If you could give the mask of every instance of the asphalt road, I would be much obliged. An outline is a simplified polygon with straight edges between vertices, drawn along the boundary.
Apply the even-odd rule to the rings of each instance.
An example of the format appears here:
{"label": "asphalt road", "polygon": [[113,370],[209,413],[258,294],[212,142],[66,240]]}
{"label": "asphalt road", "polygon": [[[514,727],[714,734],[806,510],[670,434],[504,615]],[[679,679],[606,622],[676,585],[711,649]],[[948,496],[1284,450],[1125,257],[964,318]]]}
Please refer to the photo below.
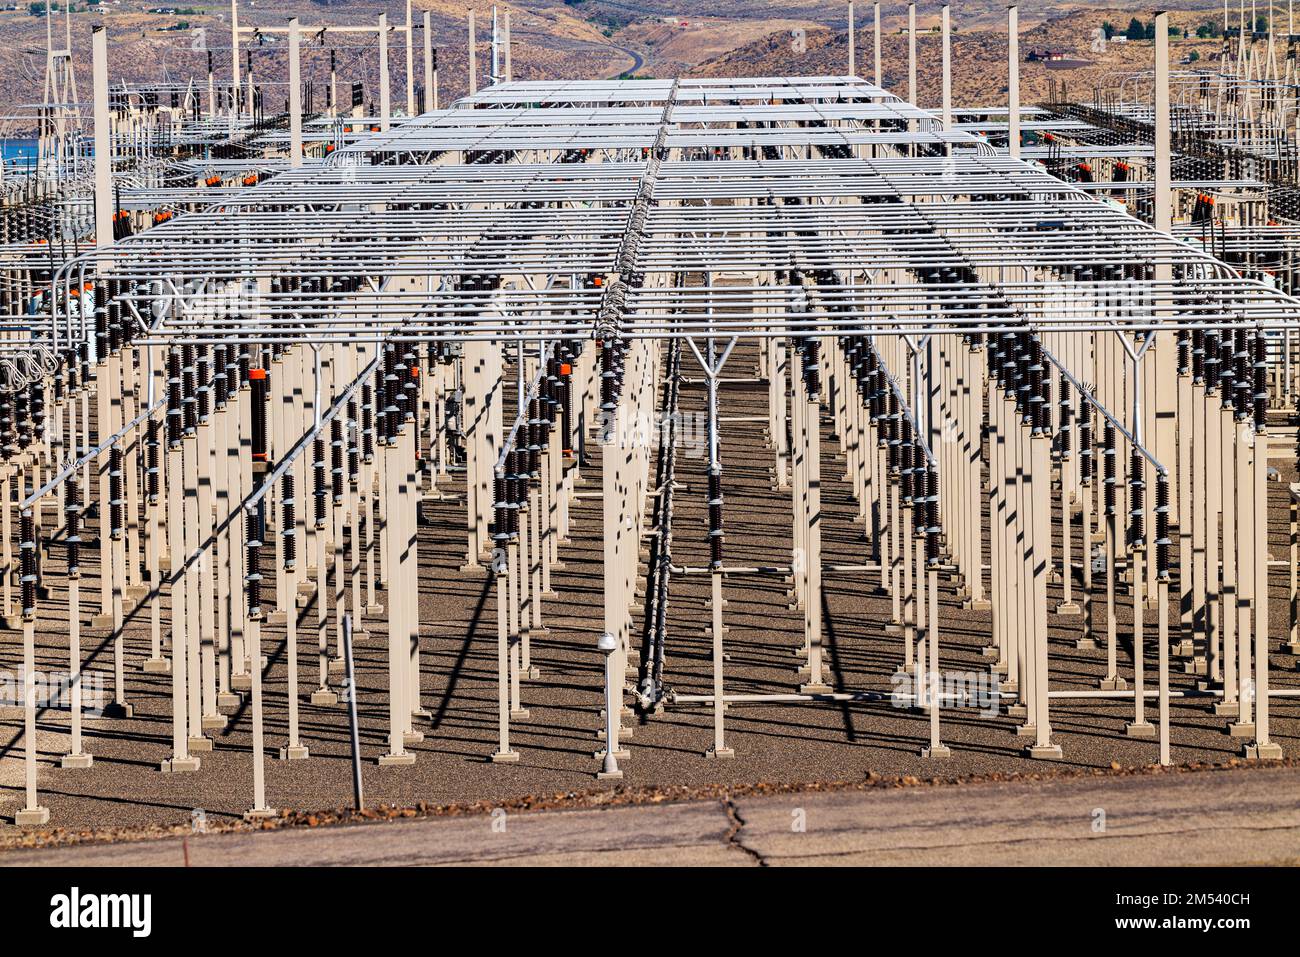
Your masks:
{"label": "asphalt road", "polygon": [[1235,865],[1300,863],[1300,768],[1277,768],[910,788],[805,793],[591,810],[483,815],[346,826],[205,835],[151,841],[42,850],[14,850],[0,855],[0,865],[151,866],[189,863],[194,866],[255,865],[804,865]]}
{"label": "asphalt road", "polygon": [[628,75],[635,75],[643,66],[645,61],[643,56],[635,50],[629,48],[618,46],[613,48],[634,58],[632,66],[611,75],[609,79],[616,79],[621,76]]}

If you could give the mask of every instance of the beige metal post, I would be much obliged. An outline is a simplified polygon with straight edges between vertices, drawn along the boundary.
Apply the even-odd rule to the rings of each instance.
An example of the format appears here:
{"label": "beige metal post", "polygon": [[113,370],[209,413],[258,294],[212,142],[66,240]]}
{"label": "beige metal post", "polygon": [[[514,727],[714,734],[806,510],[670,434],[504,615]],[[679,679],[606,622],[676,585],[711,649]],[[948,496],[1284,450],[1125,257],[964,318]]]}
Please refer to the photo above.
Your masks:
{"label": "beige metal post", "polygon": [[113,244],[113,226],[112,157],[106,42],[105,27],[97,25],[92,29],[92,54],[94,125],[95,213],[96,247],[102,250]]}
{"label": "beige metal post", "polygon": [[876,0],[874,4],[874,35],[873,39],[874,51],[874,83],[878,88],[882,83],[882,43],[880,1]]}
{"label": "beige metal post", "polygon": [[849,0],[848,7],[848,24],[847,28],[848,48],[848,76],[856,76],[856,50],[855,27],[855,5],[853,0]]}
{"label": "beige metal post", "polygon": [[238,0],[231,0],[231,44],[232,66],[231,127],[233,133],[235,120],[238,116],[241,85],[238,13]]}
{"label": "beige metal post", "polygon": [[299,21],[297,17],[289,18],[289,33],[288,37],[289,49],[289,95],[290,149],[289,159],[291,168],[297,168],[302,165],[303,155],[301,86],[300,73],[300,38]]}
{"label": "beige metal post", "polygon": [[425,85],[425,110],[435,110],[439,109],[437,74],[433,64],[432,32],[431,31],[430,12],[426,10],[423,15],[423,77]]}
{"label": "beige metal post", "polygon": [[908,102],[917,105],[917,37],[916,6],[915,2],[908,3]]}
{"label": "beige metal post", "polygon": [[406,115],[410,117],[416,115],[414,72],[413,27],[414,29],[412,6],[411,0],[406,0],[405,11],[405,24],[406,30],[405,39],[406,99]]}
{"label": "beige metal post", "polygon": [[1008,138],[1010,157],[1018,159],[1021,153],[1020,136],[1020,106],[1018,34],[1018,7],[1012,3],[1008,8],[1008,100],[1009,104],[1008,123]]}
{"label": "beige metal post", "polygon": [[391,94],[388,55],[388,36],[387,13],[380,13],[378,22],[379,62],[380,126],[382,132],[388,132],[391,124]]}
{"label": "beige metal post", "polygon": [[504,13],[504,24],[502,37],[504,62],[503,64],[504,80],[509,83],[513,79],[512,60],[511,25],[511,12],[507,8]]}
{"label": "beige metal post", "polygon": [[951,130],[953,125],[951,59],[950,14],[950,7],[949,3],[943,3],[941,10],[942,75],[942,124],[945,131]]}
{"label": "beige metal post", "polygon": [[475,13],[471,7],[468,11],[468,90],[471,95],[477,93],[477,65]]}

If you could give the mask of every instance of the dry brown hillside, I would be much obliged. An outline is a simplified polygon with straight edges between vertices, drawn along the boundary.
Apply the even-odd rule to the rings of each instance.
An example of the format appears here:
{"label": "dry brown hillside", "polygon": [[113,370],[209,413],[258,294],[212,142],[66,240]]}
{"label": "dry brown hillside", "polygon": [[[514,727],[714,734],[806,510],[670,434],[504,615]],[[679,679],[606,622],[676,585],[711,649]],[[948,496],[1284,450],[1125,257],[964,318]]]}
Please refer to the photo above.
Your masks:
{"label": "dry brown hillside", "polygon": [[[1091,53],[1092,33],[1106,21],[1124,28],[1133,14],[1121,9],[1079,10],[1020,31],[1022,61],[1033,51],[1062,51],[1068,63],[1021,62],[1022,99],[1027,103],[1046,98],[1050,77],[1064,83],[1079,96],[1090,96],[1093,87],[1117,75],[1150,68],[1153,55],[1152,41],[1109,43],[1103,55]],[[777,33],[699,65],[694,75],[711,76],[842,74],[848,70],[847,34],[821,29],[808,35],[801,53],[788,32]],[[988,105],[1006,102],[1006,29],[962,29],[957,23],[953,41],[953,100],[960,105]],[[918,97],[922,106],[937,106],[941,95],[941,51],[939,34],[926,31],[918,38]],[[883,86],[901,96],[907,96],[907,37],[896,30],[883,37]],[[1171,39],[1171,56],[1178,61],[1194,52],[1203,60],[1220,51],[1222,41],[1193,39]],[[858,35],[858,74],[870,78],[873,70],[872,50],[873,30],[860,24]],[[1203,12],[1172,12],[1171,25],[1193,29],[1209,15]],[[1068,60],[1087,63],[1070,68]]]}
{"label": "dry brown hillside", "polygon": [[[642,76],[840,73],[847,69],[846,0],[503,0],[497,5],[512,12],[515,75],[519,78],[607,77],[628,73]],[[192,50],[195,29],[204,29],[219,80],[229,75],[229,0],[103,0],[96,13],[84,0],[73,0],[72,41],[81,100],[89,101],[89,38],[92,25],[103,22],[109,30],[111,78],[116,81],[205,79],[207,54]],[[960,0],[954,4],[956,98],[965,104],[998,102],[1005,88],[1005,0]],[[46,19],[31,15],[26,2],[0,13],[0,101],[0,135],[21,133],[32,125],[31,106],[42,100]],[[1022,48],[1050,47],[1091,61],[1089,34],[1106,19],[1123,29],[1133,11],[1115,8],[1116,0],[1021,0]],[[395,25],[404,21],[404,0],[241,0],[241,24],[280,26],[295,13],[305,26],[325,22],[340,24],[374,23],[382,10]],[[443,103],[466,92],[466,0],[415,0],[417,23],[424,9],[431,11]],[[343,91],[352,81],[364,81],[367,99],[374,97],[378,76],[375,42],[372,36],[306,46],[304,72],[323,91],[331,46],[336,50]],[[1089,67],[1052,72],[1073,88],[1090,89],[1107,71],[1140,69],[1151,59],[1150,43],[1111,46],[1105,57]],[[905,40],[898,32],[905,20],[905,2],[884,3],[886,84],[905,94]],[[256,74],[265,80],[268,107],[279,110],[285,99],[283,46],[270,39],[249,45]],[[926,31],[920,40],[920,96],[923,104],[938,101],[938,37]],[[396,33],[389,40],[395,109],[404,108],[405,58],[403,37]],[[1187,25],[1223,15],[1211,0],[1170,0],[1168,7],[1202,9],[1201,15],[1175,11],[1174,24]],[[860,74],[869,75],[871,3],[858,3]],[[472,0],[479,19],[479,68],[487,75],[491,2]],[[1022,75],[1027,101],[1046,93],[1048,68],[1025,63]],[[939,0],[920,0],[917,20],[924,31],[937,24]],[[1177,40],[1173,49],[1180,58],[1194,49],[1205,57],[1218,43]],[[807,36],[805,51],[796,54],[790,36],[799,29]],[[175,14],[148,13],[162,4],[179,9]],[[57,36],[63,36],[64,14],[54,20]]]}
{"label": "dry brown hillside", "polygon": [[[110,81],[188,80],[192,76],[206,84],[207,54],[193,49],[196,29],[204,29],[219,81],[230,74],[229,3],[188,0],[104,0],[102,14],[85,6],[85,0],[73,0],[72,41],[80,98],[88,105],[90,90],[90,35],[92,26],[103,23],[108,31]],[[500,9],[511,8],[515,74],[518,78],[611,76],[632,68],[637,60],[561,0],[530,0],[526,3],[498,3]],[[19,10],[0,10],[0,115],[6,117],[0,135],[23,133],[31,124],[30,105],[41,103],[45,70],[46,18],[31,15],[25,2]],[[310,0],[241,0],[240,25],[282,27],[290,16],[297,15],[303,25],[376,23],[380,12],[387,12],[390,24],[405,23],[405,3],[401,1],[321,4]],[[444,101],[463,94],[467,87],[467,32],[464,0],[414,0],[416,23],[430,9],[439,63],[440,94]],[[336,50],[340,88],[354,81],[365,82],[367,99],[374,95],[379,75],[375,35],[341,37],[323,46],[304,41],[304,74],[324,90],[331,46]],[[243,45],[245,61],[251,50],[254,69],[259,76],[281,80],[285,74],[283,45],[270,36],[263,42]],[[405,107],[405,39],[400,33],[389,36],[394,109]],[[474,0],[478,20],[480,84],[488,71],[491,3]],[[267,85],[268,106],[276,110],[284,103],[284,87]],[[56,46],[62,46],[66,30],[62,11],[54,16]],[[422,41],[416,36],[415,71],[420,80]],[[148,13],[161,6],[179,9],[177,14]]]}

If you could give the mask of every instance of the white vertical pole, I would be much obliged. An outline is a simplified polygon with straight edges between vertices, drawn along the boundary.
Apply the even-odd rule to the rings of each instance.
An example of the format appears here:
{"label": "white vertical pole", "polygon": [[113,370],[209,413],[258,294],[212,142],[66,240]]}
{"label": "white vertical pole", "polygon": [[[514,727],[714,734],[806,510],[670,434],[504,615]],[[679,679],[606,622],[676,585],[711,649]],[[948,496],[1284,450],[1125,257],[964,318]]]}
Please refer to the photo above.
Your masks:
{"label": "white vertical pole", "polygon": [[504,13],[504,19],[503,36],[504,80],[510,83],[513,79],[511,45],[511,15],[508,8]]}
{"label": "white vertical pole", "polygon": [[882,83],[882,44],[881,25],[880,2],[876,0],[874,5],[874,83],[878,88]]}
{"label": "white vertical pole", "polygon": [[92,32],[95,198],[96,247],[102,249],[109,247],[113,244],[113,223],[111,166],[112,152],[109,109],[107,55],[106,50],[106,34],[104,26],[94,26]]}
{"label": "white vertical pole", "polygon": [[438,110],[437,76],[433,64],[433,55],[430,16],[430,11],[424,11],[423,20],[423,58],[424,68],[423,77],[426,89],[425,105],[427,109]]}
{"label": "white vertical pole", "polygon": [[232,57],[232,96],[231,107],[232,129],[234,120],[238,115],[240,90],[241,86],[238,14],[237,0],[231,0],[231,31],[232,39],[231,43]]}
{"label": "white vertical pole", "polygon": [[380,13],[378,26],[379,42],[380,124],[381,131],[385,132],[389,131],[391,123],[391,96],[388,57],[388,30],[386,13]]}
{"label": "white vertical pole", "polygon": [[1018,9],[1014,3],[1008,6],[1008,85],[1009,107],[1008,121],[1009,129],[1008,133],[1010,156],[1017,159],[1020,157],[1020,107],[1018,33]]}
{"label": "white vertical pole", "polygon": [[917,42],[916,3],[911,1],[908,5],[908,101],[914,105],[917,103]]}
{"label": "white vertical pole", "polygon": [[1155,114],[1154,225],[1156,230],[1167,233],[1172,229],[1170,106],[1168,29],[1168,13],[1158,12],[1155,17]]}
{"label": "white vertical pole", "polygon": [[855,3],[851,0],[848,4],[848,74],[851,76],[856,76],[856,53],[855,30]]}
{"label": "white vertical pole", "polygon": [[294,169],[302,166],[303,156],[302,117],[300,70],[300,38],[299,21],[297,17],[289,18],[289,77],[290,165]]}
{"label": "white vertical pole", "polygon": [[471,8],[468,12],[468,90],[471,95],[477,92],[476,42],[475,11]]}
{"label": "white vertical pole", "polygon": [[406,0],[406,18],[405,22],[406,30],[405,44],[406,62],[406,93],[407,101],[406,112],[408,116],[415,116],[414,56],[413,51],[413,17],[411,0]]}
{"label": "white vertical pole", "polygon": [[501,81],[500,66],[500,33],[497,7],[494,5],[492,9],[492,18],[490,52],[490,82],[494,86]]}
{"label": "white vertical pole", "polygon": [[950,7],[949,3],[944,3],[941,9],[942,59],[942,121],[944,131],[951,130],[953,122],[952,105],[951,48],[950,35]]}

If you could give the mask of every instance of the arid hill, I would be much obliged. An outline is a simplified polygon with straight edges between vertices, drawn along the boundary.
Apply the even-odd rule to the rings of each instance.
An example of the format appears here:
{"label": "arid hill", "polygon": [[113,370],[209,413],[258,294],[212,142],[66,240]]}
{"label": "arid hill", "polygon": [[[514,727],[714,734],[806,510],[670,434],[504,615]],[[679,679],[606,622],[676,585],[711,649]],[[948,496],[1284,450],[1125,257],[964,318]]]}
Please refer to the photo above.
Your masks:
{"label": "arid hill", "polygon": [[[1151,68],[1154,53],[1152,41],[1109,42],[1101,55],[1092,51],[1093,33],[1107,21],[1123,29],[1133,15],[1123,10],[1100,8],[1047,20],[1020,32],[1022,101],[1028,103],[1046,99],[1050,80],[1063,83],[1079,97],[1090,97],[1094,86],[1111,82],[1115,76]],[[842,31],[819,30],[807,34],[801,49],[789,32],[777,33],[700,64],[692,73],[701,76],[776,76],[838,74],[848,71],[848,36]],[[1007,44],[1005,28],[967,30],[954,21],[953,50],[953,94],[956,105],[1005,104],[1007,75]],[[937,106],[941,96],[941,50],[939,34],[926,31],[918,37],[918,97],[922,106]],[[907,35],[896,30],[885,35],[883,42],[883,85],[904,98],[907,94]],[[1221,50],[1222,39],[1197,39],[1171,38],[1171,57],[1176,63],[1193,55],[1202,62]],[[857,74],[869,78],[873,75],[873,32],[869,23],[859,25],[857,41]],[[1171,25],[1194,30],[1209,14],[1192,12],[1172,12]],[[1049,52],[1064,55],[1065,61],[1026,61],[1031,51]]]}

